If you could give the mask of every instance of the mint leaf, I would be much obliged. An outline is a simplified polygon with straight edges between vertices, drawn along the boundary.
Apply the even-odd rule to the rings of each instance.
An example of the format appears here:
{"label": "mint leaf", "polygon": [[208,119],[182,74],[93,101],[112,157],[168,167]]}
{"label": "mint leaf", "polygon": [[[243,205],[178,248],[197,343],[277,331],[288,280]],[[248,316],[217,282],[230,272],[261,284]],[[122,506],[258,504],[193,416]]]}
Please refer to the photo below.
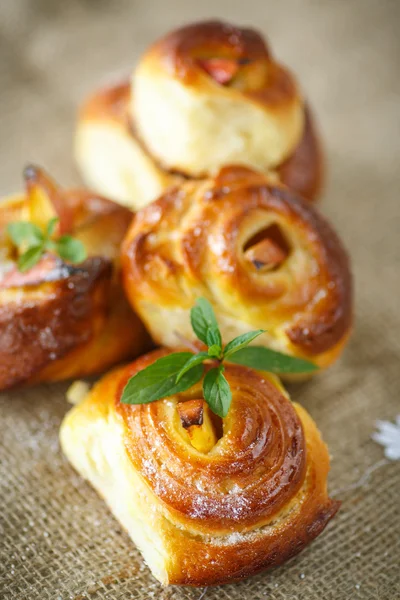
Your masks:
{"label": "mint leaf", "polygon": [[245,347],[252,341],[260,335],[265,332],[265,330],[259,329],[236,337],[227,344],[224,349],[224,358],[227,358],[241,349]]}
{"label": "mint leaf", "polygon": [[64,260],[74,263],[78,263],[82,262],[87,258],[87,254],[84,246],[82,242],[74,238],[69,235],[64,235],[59,238],[56,243],[56,250],[60,257]]}
{"label": "mint leaf", "polygon": [[8,224],[7,228],[7,232],[9,236],[13,242],[16,246],[20,246],[24,243],[26,243],[30,246],[37,246],[44,241],[44,237],[43,233],[39,227],[32,223],[24,221],[14,222]]}
{"label": "mint leaf", "polygon": [[49,250],[56,251],[57,245],[53,240],[49,239],[47,239],[44,244],[46,249]]}
{"label": "mint leaf", "polygon": [[217,321],[212,307],[209,301],[204,298],[200,298],[196,301],[196,305],[191,309],[190,316],[192,328],[199,339],[208,346],[215,345],[222,346],[222,340]]}
{"label": "mint leaf", "polygon": [[208,356],[212,358],[221,359],[222,353],[222,349],[220,345],[214,345],[216,344],[212,345],[208,348]]}
{"label": "mint leaf", "polygon": [[313,363],[307,360],[290,356],[261,346],[249,346],[239,350],[229,357],[229,361],[234,363],[239,364],[257,369],[279,374],[284,373],[305,373],[317,371],[318,367]]}
{"label": "mint leaf", "polygon": [[193,355],[189,358],[176,377],[176,383],[178,383],[184,374],[192,368],[192,367],[202,363],[205,359],[209,358],[209,355],[205,352],[199,352],[198,354],[194,355]]}
{"label": "mint leaf", "polygon": [[135,375],[134,377],[141,382],[143,386],[149,385],[163,381],[165,377],[176,376],[190,358],[193,357],[193,353],[189,352],[176,352],[160,358],[150,365]]}
{"label": "mint leaf", "polygon": [[[232,363],[241,364],[256,369],[280,374],[285,373],[304,373],[316,371],[318,367],[308,360],[297,358],[260,346],[248,346],[248,344],[266,331],[261,329],[237,336],[226,345],[223,353],[221,335],[211,304],[201,297],[191,311],[191,322],[194,330],[199,339],[208,345],[208,351],[195,354],[188,352],[174,353],[159,359],[131,378],[124,388],[121,399],[121,403],[134,404],[150,403],[187,390],[202,379],[204,371],[203,362],[208,359],[217,359],[221,362],[226,359]],[[223,374],[224,366],[220,365],[207,371],[203,381],[203,395],[211,410],[223,419],[228,413],[233,398],[228,381]]]}
{"label": "mint leaf", "polygon": [[207,344],[209,347],[213,346],[217,346],[222,352],[222,343],[221,334],[218,328],[216,328],[212,327],[207,330],[206,336]]}
{"label": "mint leaf", "polygon": [[49,221],[46,228],[47,235],[49,238],[53,234],[57,224],[59,221],[60,220],[59,217],[54,217],[49,220]]}
{"label": "mint leaf", "polygon": [[30,247],[27,251],[20,256],[17,263],[18,270],[21,272],[26,272],[39,262],[42,256],[43,252],[43,244],[35,246]]}
{"label": "mint leaf", "polygon": [[213,412],[222,418],[226,416],[229,410],[231,404],[232,396],[229,384],[222,372],[224,369],[221,364],[221,367],[210,369],[204,378],[203,383],[203,389],[204,397]]}
{"label": "mint leaf", "polygon": [[85,248],[81,241],[75,239],[69,235],[62,236],[55,241],[51,239],[60,218],[54,217],[48,221],[45,234],[38,226],[31,222],[23,221],[9,223],[7,227],[7,232],[11,240],[18,248],[23,244],[27,244],[28,248],[26,252],[20,256],[17,264],[18,268],[21,272],[25,272],[37,263],[43,253],[47,250],[55,251],[62,259],[74,263],[79,263],[85,260],[87,256]]}
{"label": "mint leaf", "polygon": [[189,359],[193,356],[191,352],[183,352],[168,355],[159,359],[138,373],[129,380],[122,393],[121,402],[128,404],[139,404],[152,402],[186,390],[199,381],[202,377],[204,368],[202,364],[193,367],[183,375],[178,383],[176,383],[176,377]]}

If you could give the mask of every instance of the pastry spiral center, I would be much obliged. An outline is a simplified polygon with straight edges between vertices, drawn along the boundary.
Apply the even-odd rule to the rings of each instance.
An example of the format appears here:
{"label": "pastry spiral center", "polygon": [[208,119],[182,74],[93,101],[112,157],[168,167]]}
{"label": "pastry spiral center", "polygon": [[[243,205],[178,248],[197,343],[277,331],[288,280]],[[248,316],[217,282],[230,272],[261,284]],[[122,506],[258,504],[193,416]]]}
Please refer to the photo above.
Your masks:
{"label": "pastry spiral center", "polygon": [[241,366],[227,364],[225,373],[232,391],[232,403],[229,413],[222,423],[222,434],[219,440],[212,422],[203,430],[202,443],[206,438],[206,433],[211,434],[204,446],[197,449],[189,434],[182,425],[179,403],[190,401],[194,405],[184,408],[186,423],[192,428],[194,421],[200,422],[198,407],[194,406],[201,398],[201,383],[195,385],[185,400],[185,393],[146,405],[121,405],[117,399],[118,411],[122,414],[125,425],[125,444],[130,459],[153,491],[168,507],[169,511],[195,531],[205,529],[223,534],[239,526],[243,532],[268,521],[292,498],[303,482],[306,468],[306,448],[301,423],[291,403],[266,376]]}

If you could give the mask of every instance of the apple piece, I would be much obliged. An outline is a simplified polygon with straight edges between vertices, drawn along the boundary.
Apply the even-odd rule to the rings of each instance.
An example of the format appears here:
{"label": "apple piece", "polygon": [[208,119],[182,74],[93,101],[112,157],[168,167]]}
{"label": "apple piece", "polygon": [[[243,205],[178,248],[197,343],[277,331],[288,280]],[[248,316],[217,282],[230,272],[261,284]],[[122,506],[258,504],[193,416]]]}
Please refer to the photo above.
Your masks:
{"label": "apple piece", "polygon": [[268,238],[261,241],[247,249],[244,254],[247,261],[251,262],[257,271],[266,270],[270,270],[280,265],[284,261],[288,254],[276,243]]}
{"label": "apple piece", "polygon": [[209,59],[199,59],[198,63],[202,69],[208,73],[216,82],[222,85],[228,84],[233,78],[239,70],[239,64],[235,59],[219,58],[211,58]]}
{"label": "apple piece", "polygon": [[182,426],[186,429],[194,425],[203,425],[203,416],[204,412],[203,408],[204,402],[201,398],[184,402],[179,403],[177,407],[178,412],[181,420]]}
{"label": "apple piece", "polygon": [[55,232],[60,235],[71,232],[73,223],[73,214],[66,204],[62,194],[55,182],[41,169],[33,165],[29,165],[24,171],[24,176],[27,195],[29,215],[29,220],[44,230],[48,224],[49,220],[55,217],[59,217],[59,222]]}
{"label": "apple piece", "polygon": [[183,430],[182,432],[185,439],[190,442],[193,447],[200,452],[207,453],[214,447],[218,440],[208,405],[207,405],[203,399],[195,399],[178,403],[177,408]]}

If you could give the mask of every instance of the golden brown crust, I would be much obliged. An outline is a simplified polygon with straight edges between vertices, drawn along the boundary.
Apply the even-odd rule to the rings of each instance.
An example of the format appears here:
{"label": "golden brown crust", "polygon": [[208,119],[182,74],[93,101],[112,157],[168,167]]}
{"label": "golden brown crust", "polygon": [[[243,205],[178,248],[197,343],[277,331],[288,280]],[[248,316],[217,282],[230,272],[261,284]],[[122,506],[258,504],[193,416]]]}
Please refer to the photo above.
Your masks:
{"label": "golden brown crust", "polygon": [[[125,445],[135,468],[140,471],[151,488],[176,516],[180,523],[199,532],[220,534],[234,531],[238,528],[243,532],[266,523],[287,504],[303,483],[306,470],[305,442],[300,420],[291,405],[274,386],[253,370],[237,365],[227,365],[224,374],[230,384],[234,399],[229,414],[224,423],[225,434],[223,449],[221,441],[218,455],[196,453],[193,457],[182,451],[182,443],[179,436],[165,435],[169,409],[161,402],[136,406],[121,404],[117,397],[117,410],[123,417],[126,427]],[[126,372],[120,383],[120,395],[128,379],[160,357],[167,355],[169,351],[159,350],[136,361]],[[192,389],[190,394],[180,393],[179,398],[182,402],[193,395]],[[163,444],[156,444],[157,452],[152,451],[158,438],[163,440]],[[268,395],[268,405],[264,400]]]}
{"label": "golden brown crust", "polygon": [[[164,330],[153,330],[148,315],[158,303],[165,310],[188,309],[198,295],[208,297],[220,316],[227,315],[246,324],[248,328],[262,328],[284,343],[284,350],[302,356],[311,356],[323,365],[334,359],[346,340],[352,324],[352,283],[348,257],[338,237],[326,221],[311,206],[284,187],[271,184],[264,176],[243,168],[227,169],[222,170],[215,179],[200,183],[188,183],[167,193],[157,201],[137,214],[124,242],[122,259],[126,293],[158,341],[165,341],[163,332],[168,331],[168,321],[163,326]],[[284,237],[289,247],[288,258],[274,269],[265,271],[247,260],[245,253],[255,235]]]}
{"label": "golden brown crust", "polygon": [[[0,278],[0,390],[19,384],[59,379],[93,373],[116,362],[134,356],[149,345],[142,323],[128,307],[121,290],[118,262],[119,245],[131,220],[131,211],[84,190],[61,191],[44,173],[37,170],[35,178],[41,190],[46,190],[60,219],[60,232],[71,234],[85,244],[89,258],[77,266],[67,264],[53,254],[46,254],[35,267],[24,273],[18,271],[15,263],[11,262]],[[28,195],[5,200],[0,211],[0,227],[4,237],[8,222],[27,219]],[[108,341],[108,347],[99,347],[100,340]],[[111,336],[117,340],[109,341]]]}
{"label": "golden brown crust", "polygon": [[[198,541],[193,538],[187,542],[185,555],[181,556],[181,569],[174,572],[170,578],[170,584],[198,586],[221,585],[239,581],[254,575],[262,571],[281,565],[297,554],[323,531],[329,521],[334,517],[340,506],[340,502],[334,501],[329,501],[322,507],[312,506],[316,512],[307,514],[297,520],[293,519],[290,528],[290,534],[287,527],[278,535],[268,540],[268,552],[266,552],[265,542],[262,538],[224,547],[214,547],[211,556],[207,545]],[[206,572],[203,565],[207,565]],[[290,539],[284,537],[290,535]]]}
{"label": "golden brown crust", "polygon": [[20,300],[21,287],[8,287],[0,291],[0,387],[4,389],[29,379],[50,362],[58,359],[79,345],[86,343],[104,324],[107,313],[107,289],[113,268],[110,262],[101,258],[90,258],[79,267],[75,267],[59,264],[50,275],[54,280],[46,283],[44,277],[33,286],[34,293],[40,289],[40,295],[33,300],[29,299],[29,291],[25,291],[26,301]]}
{"label": "golden brown crust", "polygon": [[103,326],[98,326],[102,323],[100,313],[92,320],[94,324],[93,333],[85,343],[78,345],[60,359],[49,362],[28,381],[32,383],[38,383],[44,381],[56,381],[80,377],[103,372],[115,363],[135,357],[152,347],[152,343],[143,325],[130,307],[122,290],[119,280],[106,287],[105,294],[106,301]]}
{"label": "golden brown crust", "polygon": [[[282,182],[290,188],[308,200],[313,201],[317,200],[321,192],[324,178],[324,159],[320,140],[310,108],[305,106],[305,124],[302,138],[290,157],[277,167],[276,172]],[[82,122],[90,122],[107,123],[122,130],[129,137],[133,137],[156,166],[161,171],[166,175],[178,175],[187,179],[193,179],[188,174],[167,168],[158,161],[147,149],[143,141],[139,137],[132,119],[129,114],[130,90],[130,84],[128,79],[113,86],[108,86],[95,93],[85,102],[80,111],[79,117]]]}
{"label": "golden brown crust", "polygon": [[[150,47],[146,54],[150,59],[155,58],[162,63],[163,67],[171,71],[173,75],[188,85],[198,85],[204,78],[204,71],[200,62],[202,58],[217,55],[243,63],[242,69],[244,73],[243,84],[240,88],[241,94],[271,108],[292,102],[298,95],[297,87],[294,79],[288,71],[275,62],[265,41],[259,33],[252,29],[237,27],[221,21],[207,21],[185,26],[168,34]],[[257,85],[250,85],[248,69],[257,69]]]}
{"label": "golden brown crust", "polygon": [[218,20],[211,20],[186,25],[169,33],[152,45],[148,52],[156,52],[164,56],[169,60],[176,75],[183,78],[188,75],[187,71],[195,67],[197,59],[204,53],[211,56],[215,54],[223,54],[239,61],[243,59],[254,60],[271,60],[272,55],[265,41],[256,30],[248,28],[240,28]]}
{"label": "golden brown crust", "polygon": [[310,108],[306,104],[305,111],[305,124],[302,139],[290,157],[277,168],[277,173],[281,182],[304,198],[310,201],[316,201],[320,196],[322,191],[324,180],[324,160],[322,146]]}
{"label": "golden brown crust", "polygon": [[127,129],[129,128],[129,120],[130,83],[128,79],[112,85],[109,85],[97,91],[86,100],[80,109],[79,114],[79,120],[88,121],[111,121]]}
{"label": "golden brown crust", "polygon": [[[329,499],[326,489],[329,460],[328,452],[312,420],[300,406],[292,404],[269,375],[228,363],[225,373],[233,394],[231,409],[223,423],[223,435],[209,453],[198,452],[182,436],[177,404],[202,392],[200,382],[187,392],[148,405],[126,405],[119,402],[127,378],[168,353],[162,349],[142,357],[127,367],[115,371],[102,379],[81,406],[75,408],[68,420],[76,444],[79,440],[78,430],[74,428],[74,413],[84,428],[85,420],[106,419],[110,424],[116,416],[122,426],[119,430],[133,471],[145,482],[148,495],[146,502],[164,547],[168,583],[202,586],[226,583],[244,578],[270,567],[278,565],[297,553],[321,532],[340,506],[340,502]],[[124,498],[129,513],[129,496]]]}

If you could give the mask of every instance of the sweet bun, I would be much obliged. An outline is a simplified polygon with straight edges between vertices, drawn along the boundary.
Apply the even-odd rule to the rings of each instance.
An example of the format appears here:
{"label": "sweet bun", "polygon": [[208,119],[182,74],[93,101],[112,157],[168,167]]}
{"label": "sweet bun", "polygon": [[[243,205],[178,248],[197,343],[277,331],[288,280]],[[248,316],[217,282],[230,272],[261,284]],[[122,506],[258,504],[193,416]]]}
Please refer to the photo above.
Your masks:
{"label": "sweet bun", "polygon": [[184,179],[177,174],[170,173],[157,164],[144,147],[136,134],[129,116],[130,87],[128,82],[105,88],[88,99],[80,111],[75,142],[75,156],[80,169],[88,186],[107,196],[111,197],[122,204],[138,209],[148,204],[170,186],[178,183]]}
{"label": "sweet bun", "polygon": [[199,182],[189,182],[170,190],[155,202],[136,214],[122,247],[122,265],[125,290],[132,305],[143,320],[157,343],[171,347],[182,344],[182,340],[195,341],[188,313],[198,297],[205,297],[212,303],[225,342],[242,333],[259,328],[267,330],[256,342],[289,354],[310,359],[321,367],[326,367],[339,356],[348,338],[352,322],[352,282],[348,257],[336,233],[311,205],[283,186],[272,183],[262,174],[243,168],[224,168],[215,178]]}
{"label": "sweet bun", "polygon": [[[241,366],[227,364],[224,373],[231,387],[233,399],[226,419],[209,418],[208,407],[202,400],[201,382],[184,393],[150,404],[128,405],[120,403],[121,393],[129,377],[169,352],[158,350],[139,359],[129,366],[115,370],[103,378],[82,402],[68,413],[62,425],[60,436],[62,449],[73,466],[100,493],[140,550],[153,575],[162,583],[206,586],[239,580],[289,559],[320,533],[341,505],[327,496],[328,452],[312,419],[303,408],[291,402],[277,380],[270,375]],[[187,432],[187,423],[179,414],[192,402],[203,404],[204,420],[191,427],[197,427],[199,436],[207,436],[212,429],[214,443],[203,450],[194,446]]]}
{"label": "sweet bun", "polygon": [[[211,21],[183,27],[157,42],[144,54],[133,75],[134,93],[132,97],[133,113],[138,130],[148,149],[162,164],[193,176],[203,176],[226,164],[243,164],[262,169],[275,167],[288,158],[300,141],[304,127],[304,105],[295,80],[287,70],[273,59],[262,37],[253,30],[236,28],[220,22]],[[229,79],[222,81],[220,73],[229,69],[234,69],[232,74],[228,72]]]}
{"label": "sweet bun", "polygon": [[[129,210],[84,190],[62,190],[42,171],[34,166],[25,170],[26,193],[1,200],[0,212],[0,390],[17,385],[64,379],[99,372],[119,361],[137,356],[140,352],[149,347],[148,338],[143,325],[126,302],[120,282],[119,246],[133,216]],[[19,272],[16,263],[16,252],[6,232],[7,225],[14,221],[30,221],[42,227],[54,216],[59,217],[59,234],[70,234],[84,244],[89,258],[77,265],[64,262],[56,254],[45,253],[39,262],[26,272]]]}
{"label": "sweet bun", "polygon": [[151,46],[141,59],[133,74],[131,85],[127,82],[99,91],[86,102],[79,115],[76,137],[75,152],[78,164],[85,179],[90,186],[136,208],[147,204],[180,178],[203,178],[215,174],[222,166],[233,164],[249,166],[275,176],[309,200],[316,200],[323,182],[323,157],[313,117],[292,74],[274,59],[266,43],[258,33],[249,29],[241,29],[215,20],[190,25],[174,31]]}

